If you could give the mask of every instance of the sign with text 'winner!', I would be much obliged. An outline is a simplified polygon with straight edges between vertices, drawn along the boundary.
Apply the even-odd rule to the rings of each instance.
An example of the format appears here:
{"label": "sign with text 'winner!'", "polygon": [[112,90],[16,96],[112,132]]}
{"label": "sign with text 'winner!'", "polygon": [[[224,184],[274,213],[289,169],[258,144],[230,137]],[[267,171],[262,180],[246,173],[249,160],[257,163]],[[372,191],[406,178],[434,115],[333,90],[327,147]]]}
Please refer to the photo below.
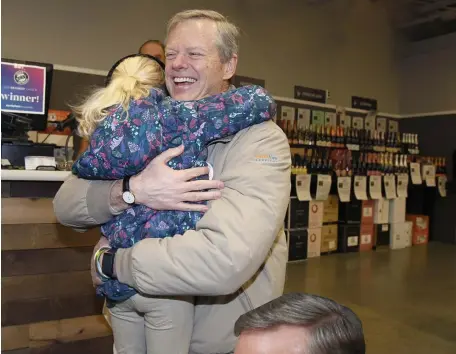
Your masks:
{"label": "sign with text 'winner!'", "polygon": [[300,86],[295,86],[294,89],[294,98],[297,99],[315,102],[322,103],[326,103],[327,95],[326,91],[324,90],[317,89]]}
{"label": "sign with text 'winner!'", "polygon": [[1,111],[8,112],[31,114],[44,114],[45,107],[46,68],[40,67],[30,65],[22,65],[11,63],[1,62]]}

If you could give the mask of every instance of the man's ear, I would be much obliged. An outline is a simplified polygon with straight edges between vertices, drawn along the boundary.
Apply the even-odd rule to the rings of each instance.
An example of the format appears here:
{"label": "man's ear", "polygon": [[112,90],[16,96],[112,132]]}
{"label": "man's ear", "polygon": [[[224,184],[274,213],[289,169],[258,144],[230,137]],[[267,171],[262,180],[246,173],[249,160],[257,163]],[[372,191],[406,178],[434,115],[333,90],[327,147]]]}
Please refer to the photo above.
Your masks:
{"label": "man's ear", "polygon": [[232,78],[230,77],[233,77],[236,71],[237,66],[238,58],[237,54],[234,54],[232,58],[226,63],[224,65],[224,74],[223,78],[224,80],[228,80]]}

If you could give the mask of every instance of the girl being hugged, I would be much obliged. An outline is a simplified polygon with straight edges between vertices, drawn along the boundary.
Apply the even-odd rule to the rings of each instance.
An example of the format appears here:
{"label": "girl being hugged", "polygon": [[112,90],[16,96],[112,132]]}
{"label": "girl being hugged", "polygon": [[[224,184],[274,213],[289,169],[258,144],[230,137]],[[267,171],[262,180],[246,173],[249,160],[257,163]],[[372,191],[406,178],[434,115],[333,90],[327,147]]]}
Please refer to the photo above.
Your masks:
{"label": "girl being hugged", "polygon": [[[108,75],[106,86],[97,90],[80,105],[73,108],[79,123],[79,134],[89,140],[89,147],[73,165],[73,173],[84,179],[123,179],[124,189],[128,189],[129,178],[141,172],[153,158],[170,148],[184,145],[184,152],[167,164],[174,169],[185,169],[194,167],[207,166],[207,145],[214,140],[233,135],[244,129],[271,119],[277,113],[274,99],[260,86],[246,86],[195,101],[177,101],[165,95],[163,64],[153,57],[138,54],[128,56],[118,61]],[[97,294],[105,296],[110,310],[115,346],[118,353],[188,353],[193,323],[193,302],[190,298],[152,297],[138,294],[136,290],[104,274],[102,268],[97,269],[104,283],[97,288]],[[108,240],[112,249],[128,248],[144,238],[161,238],[184,234],[186,230],[194,229],[201,216],[201,212],[165,211],[154,210],[142,205],[134,204],[134,197],[125,192],[124,200],[132,205],[101,227],[102,233]],[[97,258],[108,249],[104,248],[97,253]]]}

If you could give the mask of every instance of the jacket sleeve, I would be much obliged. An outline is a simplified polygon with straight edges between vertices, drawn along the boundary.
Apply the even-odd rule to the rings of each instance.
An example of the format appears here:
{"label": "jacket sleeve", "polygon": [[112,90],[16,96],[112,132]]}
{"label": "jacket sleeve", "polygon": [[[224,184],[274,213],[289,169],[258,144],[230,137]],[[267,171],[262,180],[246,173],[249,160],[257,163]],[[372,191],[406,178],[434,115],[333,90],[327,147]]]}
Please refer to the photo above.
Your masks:
{"label": "jacket sleeve", "polygon": [[222,174],[218,177],[226,183],[220,200],[212,202],[209,210],[199,222],[196,229],[171,238],[159,239],[144,239],[131,248],[118,250],[115,261],[115,267],[118,279],[143,293],[153,295],[217,295],[233,293],[252,277],[264,262],[283,223],[288,203],[290,190],[290,166],[291,162],[289,145],[281,129],[270,121],[253,127],[234,143],[226,159]]}
{"label": "jacket sleeve", "polygon": [[100,225],[110,220],[115,215],[120,214],[110,206],[110,197],[111,189],[115,181],[89,180],[81,179],[71,175],[63,184],[58,191],[53,201],[54,211],[58,221],[63,225],[84,231],[84,229]]}

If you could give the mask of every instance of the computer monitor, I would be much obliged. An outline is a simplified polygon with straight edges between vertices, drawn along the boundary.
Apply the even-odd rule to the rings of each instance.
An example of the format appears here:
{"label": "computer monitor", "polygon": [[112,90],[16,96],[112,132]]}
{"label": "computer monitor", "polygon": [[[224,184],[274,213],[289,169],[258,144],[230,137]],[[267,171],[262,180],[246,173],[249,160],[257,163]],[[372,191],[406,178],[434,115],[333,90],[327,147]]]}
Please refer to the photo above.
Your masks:
{"label": "computer monitor", "polygon": [[51,64],[1,58],[1,109],[2,131],[2,141],[6,138],[24,138],[27,131],[34,130],[46,130],[47,119],[53,74],[53,65]]}

